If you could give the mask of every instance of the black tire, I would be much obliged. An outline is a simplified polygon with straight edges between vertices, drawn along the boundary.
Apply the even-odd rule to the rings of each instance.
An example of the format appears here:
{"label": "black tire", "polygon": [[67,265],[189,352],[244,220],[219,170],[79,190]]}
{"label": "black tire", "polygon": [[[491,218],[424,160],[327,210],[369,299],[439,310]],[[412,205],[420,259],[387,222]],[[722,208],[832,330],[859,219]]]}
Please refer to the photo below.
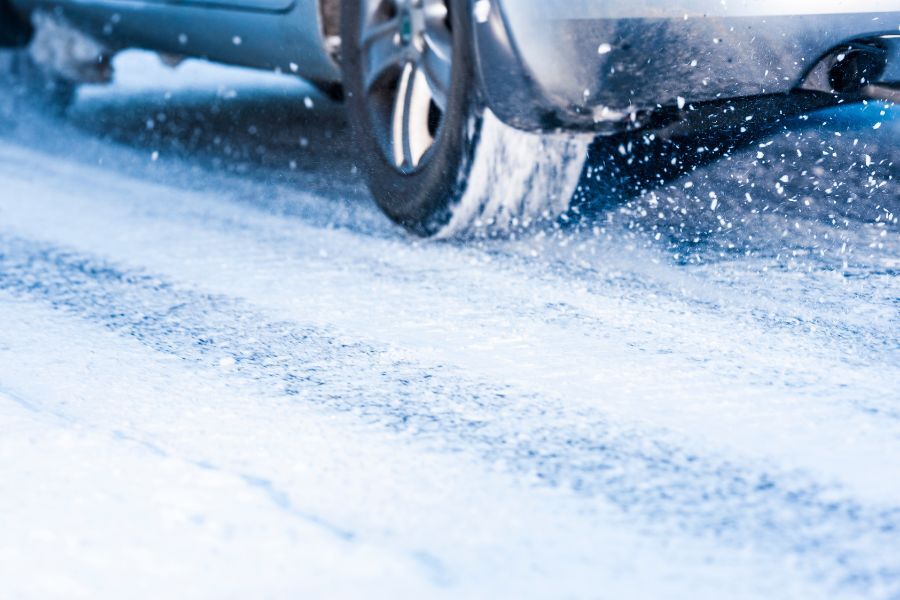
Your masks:
{"label": "black tire", "polygon": [[537,220],[555,218],[567,208],[580,176],[590,137],[573,135],[528,133],[513,129],[499,121],[484,104],[476,76],[471,14],[466,0],[448,0],[449,28],[452,35],[452,58],[449,87],[439,129],[430,148],[416,169],[400,169],[383,150],[384,145],[366,88],[362,37],[365,0],[345,0],[342,6],[342,62],[349,115],[360,152],[359,160],[374,199],[388,216],[414,233],[426,236],[448,236],[479,231],[494,234],[529,225]]}

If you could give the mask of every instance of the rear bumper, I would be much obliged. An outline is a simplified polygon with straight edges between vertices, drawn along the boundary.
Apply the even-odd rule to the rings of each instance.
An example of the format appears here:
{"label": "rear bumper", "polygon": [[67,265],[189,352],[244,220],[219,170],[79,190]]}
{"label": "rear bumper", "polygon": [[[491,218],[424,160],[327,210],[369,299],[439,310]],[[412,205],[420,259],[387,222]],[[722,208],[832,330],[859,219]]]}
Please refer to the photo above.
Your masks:
{"label": "rear bumper", "polygon": [[895,0],[779,0],[745,0],[738,9],[724,9],[721,2],[660,2],[656,0],[634,0],[623,8],[622,3],[587,0],[491,0],[490,12],[476,10],[475,36],[483,89],[489,106],[503,121],[523,129],[538,130],[562,127],[595,130],[620,130],[633,114],[680,104],[785,92],[797,88],[820,57],[844,42],[877,36],[900,34],[900,11]]}

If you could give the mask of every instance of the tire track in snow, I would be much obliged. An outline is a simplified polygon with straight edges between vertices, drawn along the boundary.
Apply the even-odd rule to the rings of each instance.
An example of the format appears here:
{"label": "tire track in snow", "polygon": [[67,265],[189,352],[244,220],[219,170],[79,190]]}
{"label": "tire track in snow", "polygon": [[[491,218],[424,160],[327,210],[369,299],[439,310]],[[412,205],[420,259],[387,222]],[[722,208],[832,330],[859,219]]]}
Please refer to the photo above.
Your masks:
{"label": "tire track in snow", "polygon": [[[18,148],[0,148],[0,155],[16,166],[11,171],[11,197],[37,197],[32,205],[7,202],[2,211],[24,238],[47,237],[101,256],[139,256],[158,272],[252,300],[261,306],[293,313],[300,298],[283,293],[292,290],[320,290],[333,294],[335,283],[376,286],[398,304],[393,318],[414,322],[432,320],[431,305],[415,302],[423,287],[455,290],[441,297],[442,310],[472,317],[477,337],[486,333],[478,325],[512,314],[519,328],[566,318],[569,331],[588,342],[579,346],[589,352],[612,337],[636,341],[634,363],[642,365],[645,357],[676,376],[701,364],[707,373],[725,373],[741,386],[765,381],[777,399],[800,391],[811,410],[848,405],[865,417],[877,415],[879,425],[896,433],[898,413],[893,396],[885,392],[883,369],[897,365],[896,341],[880,323],[895,313],[888,305],[892,283],[867,280],[848,285],[839,274],[816,273],[801,280],[792,272],[777,273],[767,263],[740,263],[727,281],[690,271],[648,266],[660,259],[656,254],[623,254],[607,241],[573,238],[528,240],[510,252],[507,243],[474,249],[445,246],[412,247],[405,242],[321,228],[243,209],[231,189],[235,181],[216,181],[231,202],[211,202],[207,195],[183,193],[180,185],[151,185],[98,170],[87,179],[106,182],[99,197],[92,183],[73,186],[73,179],[84,177],[85,166],[62,161],[48,165],[44,157]],[[398,333],[372,298],[351,292],[324,306],[311,294],[302,298],[305,309],[334,320],[333,304],[347,305],[347,312],[381,316],[367,319],[367,330],[347,334],[369,339]],[[595,264],[601,257],[617,266],[574,274],[560,265],[583,262],[582,252]],[[569,370],[573,353],[567,338],[553,358],[557,368]],[[843,427],[832,435],[803,429],[819,443],[843,432]],[[121,232],[103,240],[90,233],[105,227]],[[530,301],[538,292],[556,302],[537,307]],[[658,360],[661,346],[671,350],[669,365]],[[490,259],[490,273],[460,265],[483,264]],[[547,257],[536,264],[523,258],[534,253]],[[542,330],[558,341],[560,326]],[[844,307],[849,293],[856,299],[852,312]],[[698,383],[690,374],[682,380],[684,388]],[[474,327],[460,327],[464,344]],[[572,331],[575,322],[600,325]],[[268,188],[256,187],[256,195],[267,196]],[[697,397],[713,397],[722,387],[712,390]],[[773,279],[782,293],[772,295]],[[825,463],[817,455],[812,462],[818,467]],[[267,287],[282,293],[258,293]],[[748,340],[744,346],[732,342],[742,338]],[[860,297],[876,291],[878,298]]]}
{"label": "tire track in snow", "polygon": [[148,273],[123,270],[104,260],[0,233],[0,290],[48,305],[138,341],[151,348],[211,368],[223,361],[235,361],[234,376],[252,379],[268,397],[287,396],[331,410],[353,414],[366,423],[378,424],[445,452],[471,452],[522,477],[534,477],[544,485],[566,489],[587,499],[603,496],[650,530],[663,533],[673,528],[699,536],[711,536],[729,546],[751,545],[801,562],[813,577],[824,579],[840,589],[872,597],[895,597],[900,591],[900,507],[866,505],[834,487],[818,483],[802,473],[782,472],[699,456],[638,431],[614,426],[594,410],[568,408],[562,400],[525,393],[512,386],[477,381],[442,365],[423,365],[366,344],[344,342],[331,332],[293,322],[273,322],[241,300],[190,290]]}

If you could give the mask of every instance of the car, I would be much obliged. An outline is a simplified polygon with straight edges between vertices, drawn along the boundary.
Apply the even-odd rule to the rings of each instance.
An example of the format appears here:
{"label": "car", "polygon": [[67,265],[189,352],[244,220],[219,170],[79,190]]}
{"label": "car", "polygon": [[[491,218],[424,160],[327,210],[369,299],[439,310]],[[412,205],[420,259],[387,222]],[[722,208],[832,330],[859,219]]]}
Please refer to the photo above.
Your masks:
{"label": "car", "polygon": [[391,219],[424,236],[447,236],[488,229],[500,233],[559,216],[566,211],[583,174],[589,146],[599,136],[664,130],[675,122],[704,122],[682,118],[691,111],[715,111],[752,98],[777,99],[781,106],[814,106],[873,98],[896,99],[900,7],[897,0],[633,0],[626,2],[599,0],[0,0],[0,43],[9,46],[30,44],[30,60],[41,67],[57,96],[66,97],[75,83],[108,79],[110,57],[129,46],[150,49],[170,58],[188,56],[298,75],[346,103],[359,153],[358,160],[376,202]]}

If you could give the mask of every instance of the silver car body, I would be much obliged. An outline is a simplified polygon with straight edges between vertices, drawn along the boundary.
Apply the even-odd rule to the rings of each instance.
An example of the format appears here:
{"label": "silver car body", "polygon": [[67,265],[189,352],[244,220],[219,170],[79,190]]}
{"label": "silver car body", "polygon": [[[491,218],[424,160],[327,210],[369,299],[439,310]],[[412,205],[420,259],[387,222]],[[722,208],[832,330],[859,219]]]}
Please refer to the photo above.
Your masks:
{"label": "silver car body", "polygon": [[[611,131],[658,107],[784,92],[798,88],[819,59],[852,41],[900,34],[900,0],[630,0],[624,3],[601,0],[469,0],[476,21],[474,42],[484,96],[492,110],[510,125],[532,130],[564,127]],[[202,56],[215,61],[292,72],[319,83],[340,83],[341,74],[337,53],[336,0],[10,0],[23,15],[40,8],[61,8],[66,17],[113,46],[137,46],[169,53]]]}
{"label": "silver car body", "polygon": [[282,69],[289,73],[292,64],[297,65],[299,74],[312,80],[338,82],[342,76],[334,59],[326,50],[325,35],[317,0],[293,0],[277,11],[272,8],[278,5],[271,0],[172,2],[149,0],[65,0],[48,2],[44,0],[12,0],[13,4],[24,13],[42,9],[62,8],[66,17],[90,33],[114,46],[133,46],[169,53],[204,57],[214,61],[263,69]]}

